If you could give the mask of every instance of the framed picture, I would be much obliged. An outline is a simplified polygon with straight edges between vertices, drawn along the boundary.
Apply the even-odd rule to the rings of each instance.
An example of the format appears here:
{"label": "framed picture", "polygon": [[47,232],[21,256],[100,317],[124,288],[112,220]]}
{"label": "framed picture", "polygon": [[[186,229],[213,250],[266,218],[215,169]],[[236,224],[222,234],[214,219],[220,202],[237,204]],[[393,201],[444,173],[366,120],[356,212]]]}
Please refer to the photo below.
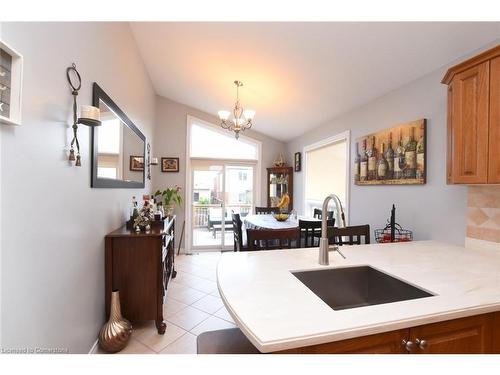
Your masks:
{"label": "framed picture", "polygon": [[296,152],[294,155],[294,168],[295,172],[297,172],[301,171],[301,154],[300,152]]}
{"label": "framed picture", "polygon": [[397,185],[426,184],[427,157],[426,150],[426,119],[421,119],[406,123],[371,134],[356,140],[354,163],[354,176],[356,185]]}
{"label": "framed picture", "polygon": [[22,88],[23,66],[23,60],[22,56],[4,42],[0,40],[0,123],[14,125],[21,125],[21,110]]}
{"label": "framed picture", "polygon": [[140,171],[140,172],[144,171],[144,157],[142,156],[135,156],[131,155],[130,158],[130,171]]}
{"label": "framed picture", "polygon": [[162,157],[161,160],[161,171],[164,172],[179,172],[179,158],[177,157]]}

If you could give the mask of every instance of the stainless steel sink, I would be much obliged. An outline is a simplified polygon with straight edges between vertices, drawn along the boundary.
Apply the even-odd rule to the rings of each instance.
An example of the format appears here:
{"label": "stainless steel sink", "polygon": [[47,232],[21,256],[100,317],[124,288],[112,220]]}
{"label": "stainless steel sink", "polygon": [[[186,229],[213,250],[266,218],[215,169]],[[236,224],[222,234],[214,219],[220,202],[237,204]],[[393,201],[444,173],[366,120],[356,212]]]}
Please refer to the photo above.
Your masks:
{"label": "stainless steel sink", "polygon": [[351,267],[306,271],[293,272],[291,273],[334,310],[340,310],[372,305],[382,304],[407,300],[429,297],[434,296],[432,294],[373,268],[369,266]]}

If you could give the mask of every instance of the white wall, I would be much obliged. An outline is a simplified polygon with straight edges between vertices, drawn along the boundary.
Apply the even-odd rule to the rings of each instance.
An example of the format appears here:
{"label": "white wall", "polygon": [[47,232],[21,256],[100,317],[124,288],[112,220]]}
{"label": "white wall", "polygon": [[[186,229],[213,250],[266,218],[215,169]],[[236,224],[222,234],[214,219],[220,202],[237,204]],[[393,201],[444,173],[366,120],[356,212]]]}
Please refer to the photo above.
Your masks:
{"label": "white wall", "polygon": [[143,189],[90,189],[90,161],[89,128],[82,126],[78,129],[83,159],[81,168],[70,166],[67,161],[67,151],[71,136],[70,124],[72,99],[66,78],[66,67],[75,61],[83,79],[79,100],[80,104],[91,104],[91,85],[95,81],[108,93],[147,137],[151,136],[154,123],[155,95],[139,55],[128,25],[124,23],[3,23],[2,38],[24,55],[23,124],[19,127],[0,125],[1,138],[1,194],[2,298],[2,344],[4,348],[17,347],[46,347],[68,348],[71,352],[80,353],[88,352],[105,318],[104,305],[104,235],[123,224],[132,195],[142,195]]}
{"label": "white wall", "polygon": [[[413,230],[415,239],[435,239],[463,245],[465,236],[467,190],[465,186],[446,185],[446,86],[439,83],[446,70],[441,69],[398,89],[391,92],[363,106],[336,118],[287,144],[288,159],[297,151],[303,152],[303,147],[322,139],[351,129],[351,160],[354,160],[354,143],[357,138],[404,122],[423,118],[427,118],[427,184],[422,186],[355,186],[351,175],[350,186],[350,221],[351,225],[362,224],[370,224],[372,230],[384,227],[389,216],[392,203],[396,204],[396,220],[405,228]],[[294,194],[298,208],[302,208],[304,172],[295,172]]]}
{"label": "white wall", "polygon": [[[196,109],[165,98],[158,95],[156,109],[156,124],[154,136],[154,141],[152,145],[152,155],[159,158],[161,164],[161,157],[179,157],[180,165],[180,173],[161,173],[161,165],[152,166],[152,172],[153,190],[161,189],[162,190],[170,186],[179,185],[182,189],[184,202],[186,201],[185,196],[186,184],[186,148],[187,126],[187,116],[189,115],[214,124],[218,124],[219,120],[214,116]],[[285,152],[285,144],[258,132],[250,130],[243,135],[253,138],[262,142],[262,158],[261,189],[261,202],[256,204],[267,205],[266,197],[267,193],[267,174],[266,167],[271,167],[273,160],[277,158],[280,152]],[[176,209],[178,221],[178,230],[180,231],[184,217],[184,211],[185,205],[182,210]],[[294,158],[288,158],[288,162],[291,166]]]}

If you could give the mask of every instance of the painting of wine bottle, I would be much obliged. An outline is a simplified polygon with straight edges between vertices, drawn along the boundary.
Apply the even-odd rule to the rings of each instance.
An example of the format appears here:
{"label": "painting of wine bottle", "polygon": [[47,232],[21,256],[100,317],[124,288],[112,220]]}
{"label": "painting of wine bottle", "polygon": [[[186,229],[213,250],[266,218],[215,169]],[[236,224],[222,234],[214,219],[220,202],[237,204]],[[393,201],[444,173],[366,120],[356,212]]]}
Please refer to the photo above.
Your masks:
{"label": "painting of wine bottle", "polygon": [[402,124],[357,139],[355,144],[354,167],[354,184],[359,185],[401,185],[426,184],[426,171],[427,163],[426,146],[427,142],[426,135],[426,118]]}

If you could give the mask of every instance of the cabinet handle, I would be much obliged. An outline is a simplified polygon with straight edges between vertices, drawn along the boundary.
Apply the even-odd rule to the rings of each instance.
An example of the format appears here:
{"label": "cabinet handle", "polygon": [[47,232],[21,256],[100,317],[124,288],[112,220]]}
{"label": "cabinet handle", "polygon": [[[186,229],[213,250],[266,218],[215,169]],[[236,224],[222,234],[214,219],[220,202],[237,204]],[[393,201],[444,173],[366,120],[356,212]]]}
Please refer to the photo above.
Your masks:
{"label": "cabinet handle", "polygon": [[425,350],[428,346],[428,344],[426,340],[417,338],[415,341],[416,345],[418,345],[418,346],[421,350]]}
{"label": "cabinet handle", "polygon": [[404,340],[403,338],[402,343],[402,347],[403,345],[408,352],[412,352],[415,348],[415,345],[412,341],[408,340]]}

